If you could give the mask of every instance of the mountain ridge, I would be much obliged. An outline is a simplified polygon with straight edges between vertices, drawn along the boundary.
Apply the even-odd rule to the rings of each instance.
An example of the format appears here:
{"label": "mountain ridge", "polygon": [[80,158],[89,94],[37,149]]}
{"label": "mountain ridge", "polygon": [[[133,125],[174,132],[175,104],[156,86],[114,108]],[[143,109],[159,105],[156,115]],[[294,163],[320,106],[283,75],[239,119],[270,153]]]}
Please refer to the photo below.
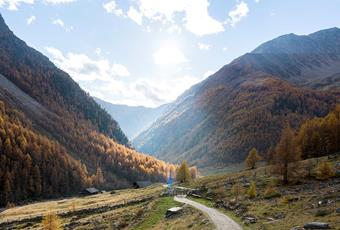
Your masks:
{"label": "mountain ridge", "polygon": [[110,114],[120,125],[122,129],[129,139],[131,140],[147,128],[163,114],[167,110],[168,104],[166,104],[153,108],[146,107],[142,106],[131,106],[120,104],[113,104],[109,102],[102,100],[98,98],[94,98],[96,102]]}
{"label": "mountain ridge", "polygon": [[[269,49],[277,40],[273,39],[251,52],[241,56],[224,66],[205,80],[190,88],[175,101],[171,110],[133,141],[133,145],[142,152],[148,152],[162,159],[174,162],[179,162],[184,159],[201,167],[228,164],[242,161],[246,153],[253,147],[258,148],[263,154],[278,138],[280,131],[287,121],[295,128],[305,119],[315,116],[324,116],[332,109],[339,97],[339,89],[335,86],[339,84],[339,78],[335,77],[340,71],[340,49],[336,49],[335,53],[314,53],[307,52],[313,45],[305,46],[305,52],[291,53],[289,48],[286,53],[279,52],[281,45],[272,52],[264,51]],[[332,29],[310,34],[317,40],[322,40],[321,44],[325,44],[325,47],[318,50],[329,50],[325,40],[340,46],[340,29]],[[290,38],[284,41],[284,46],[294,47],[297,42],[290,39],[291,35],[278,37],[280,40]],[[253,126],[255,122],[258,126],[245,132],[247,126]],[[294,35],[293,37],[305,40],[305,36]],[[270,128],[265,125],[269,121],[274,128]],[[257,138],[259,132],[267,138]],[[324,34],[331,35],[331,38],[325,38]],[[317,88],[320,84],[323,88]],[[244,98],[248,98],[249,104]],[[257,96],[262,94],[262,98]]]}

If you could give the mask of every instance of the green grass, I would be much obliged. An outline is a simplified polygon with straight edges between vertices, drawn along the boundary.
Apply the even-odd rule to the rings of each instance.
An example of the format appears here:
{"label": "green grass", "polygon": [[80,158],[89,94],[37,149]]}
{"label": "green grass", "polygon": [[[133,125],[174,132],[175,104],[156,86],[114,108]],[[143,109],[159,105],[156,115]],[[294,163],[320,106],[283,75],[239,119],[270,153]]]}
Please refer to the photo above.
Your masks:
{"label": "green grass", "polygon": [[167,209],[171,208],[175,206],[179,206],[181,204],[173,200],[173,197],[163,197],[156,201],[156,202],[153,206],[154,208],[155,209],[148,213],[148,215],[144,218],[143,222],[142,222],[133,228],[135,230],[153,229],[153,225],[154,226],[163,219]]}

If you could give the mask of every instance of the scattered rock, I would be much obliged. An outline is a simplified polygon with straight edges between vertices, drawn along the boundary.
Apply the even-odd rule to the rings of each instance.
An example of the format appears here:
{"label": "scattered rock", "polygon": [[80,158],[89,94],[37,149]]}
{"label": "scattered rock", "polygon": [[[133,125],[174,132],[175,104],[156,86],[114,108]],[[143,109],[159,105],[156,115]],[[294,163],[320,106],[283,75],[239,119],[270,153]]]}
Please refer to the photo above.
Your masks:
{"label": "scattered rock", "polygon": [[290,229],[291,230],[303,230],[305,229],[299,226],[296,226]]}
{"label": "scattered rock", "polygon": [[334,201],[333,200],[325,199],[326,200],[322,200],[318,202],[318,206],[320,207],[321,206],[326,206],[333,203]]}
{"label": "scattered rock", "polygon": [[253,224],[257,222],[257,218],[255,216],[251,215],[246,215],[248,216],[243,216],[243,218],[242,218],[245,224]]}
{"label": "scattered rock", "polygon": [[181,213],[183,208],[181,207],[175,207],[168,209],[165,214],[165,217],[168,218],[173,216],[174,215]]}
{"label": "scattered rock", "polygon": [[337,208],[336,211],[336,213],[340,214],[340,208]]}
{"label": "scattered rock", "polygon": [[277,213],[274,215],[275,220],[276,219],[284,219],[285,218],[285,214],[281,212]]}
{"label": "scattered rock", "polygon": [[304,226],[305,229],[330,229],[330,227],[328,223],[318,222],[309,222],[311,223],[306,223]]}
{"label": "scattered rock", "polygon": [[275,219],[271,217],[267,217],[267,220],[270,221],[274,221]]}

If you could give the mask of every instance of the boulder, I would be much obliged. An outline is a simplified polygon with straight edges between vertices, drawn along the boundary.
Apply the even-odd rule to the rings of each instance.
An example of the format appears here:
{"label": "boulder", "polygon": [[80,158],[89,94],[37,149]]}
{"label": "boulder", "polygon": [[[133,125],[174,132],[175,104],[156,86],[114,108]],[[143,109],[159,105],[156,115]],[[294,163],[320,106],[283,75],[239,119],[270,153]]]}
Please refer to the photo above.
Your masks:
{"label": "boulder", "polygon": [[330,227],[328,223],[318,222],[309,222],[311,223],[306,223],[304,226],[305,229],[330,229]]}
{"label": "boulder", "polygon": [[165,217],[168,218],[174,215],[181,213],[183,208],[181,207],[174,207],[169,209],[168,209],[165,214]]}
{"label": "boulder", "polygon": [[249,224],[253,224],[257,222],[257,218],[255,216],[251,215],[246,215],[248,216],[243,216],[243,218],[242,218],[244,222],[244,223],[248,225]]}

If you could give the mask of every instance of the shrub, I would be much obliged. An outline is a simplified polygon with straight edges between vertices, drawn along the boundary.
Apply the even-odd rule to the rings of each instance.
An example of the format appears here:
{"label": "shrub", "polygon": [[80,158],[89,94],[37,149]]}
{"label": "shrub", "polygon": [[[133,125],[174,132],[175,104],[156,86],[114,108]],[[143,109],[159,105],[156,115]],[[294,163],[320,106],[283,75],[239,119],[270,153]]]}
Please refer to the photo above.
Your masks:
{"label": "shrub", "polygon": [[247,195],[251,198],[255,198],[257,194],[256,190],[256,186],[255,182],[252,182],[250,186],[247,191]]}
{"label": "shrub", "polygon": [[244,189],[242,185],[240,183],[236,183],[236,185],[235,183],[231,189],[231,193],[236,197],[237,200],[239,196],[240,195],[244,194]]}
{"label": "shrub", "polygon": [[317,210],[317,212],[315,214],[316,217],[320,217],[325,216],[331,214],[331,211],[329,210],[323,209],[319,209],[321,210]]}
{"label": "shrub", "polygon": [[264,196],[264,198],[267,199],[275,198],[276,197],[280,197],[281,195],[277,190],[275,187],[269,186],[265,189]]}
{"label": "shrub", "polygon": [[316,178],[322,180],[326,180],[330,178],[335,176],[335,170],[334,165],[329,162],[325,161],[319,163],[316,168]]}

